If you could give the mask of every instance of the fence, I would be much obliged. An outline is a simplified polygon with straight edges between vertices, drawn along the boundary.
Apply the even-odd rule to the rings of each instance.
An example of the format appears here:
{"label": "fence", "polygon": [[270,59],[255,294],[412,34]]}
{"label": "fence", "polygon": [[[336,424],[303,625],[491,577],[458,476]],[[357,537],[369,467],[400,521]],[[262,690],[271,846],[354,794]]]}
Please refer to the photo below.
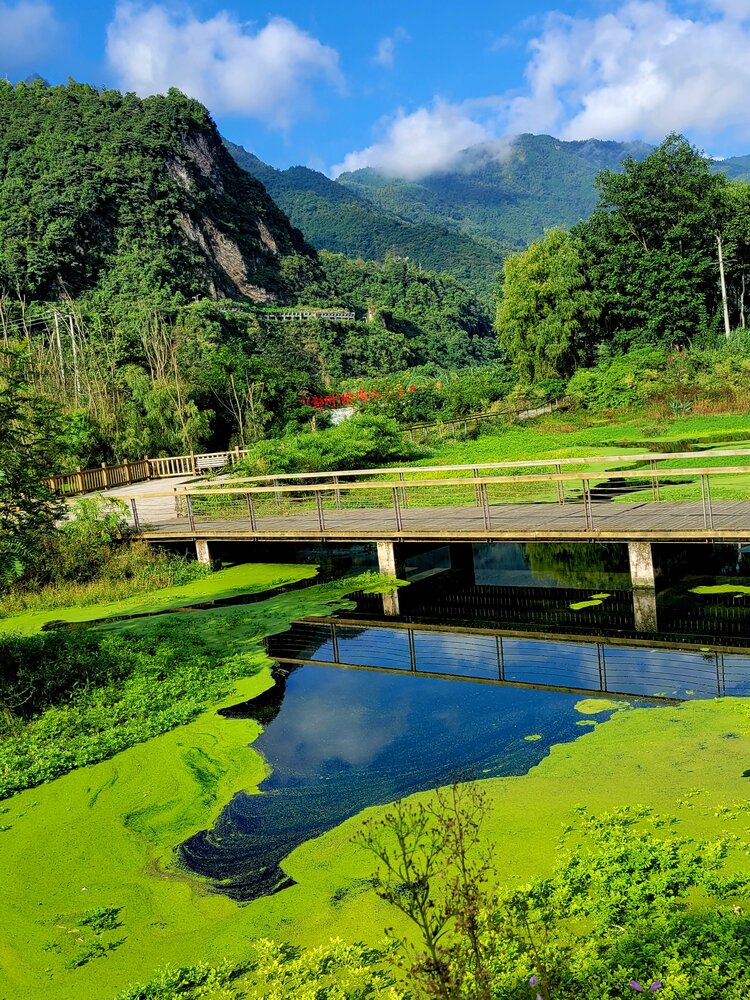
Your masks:
{"label": "fence", "polygon": [[98,467],[53,476],[43,480],[55,494],[66,496],[71,496],[128,485],[149,480],[181,476],[195,476],[205,471],[232,467],[247,454],[246,450],[227,451],[159,458],[145,457],[141,460],[111,465],[102,464]]}
{"label": "fence", "polygon": [[[218,485],[207,489],[191,484],[175,491],[129,498],[136,530],[148,531],[151,524],[161,532],[204,533],[218,527],[256,537],[317,537],[332,535],[341,538],[388,537],[450,538],[499,536],[505,533],[529,539],[579,537],[622,538],[624,534],[642,538],[712,537],[722,532],[731,537],[750,537],[750,503],[736,502],[750,499],[750,465],[681,467],[669,465],[671,456],[650,457],[648,469],[561,471],[563,461],[525,464],[553,466],[554,472],[521,471],[515,475],[480,475],[481,466],[468,469],[469,476],[420,479],[415,469],[391,470],[392,479],[343,482],[339,476],[330,482],[259,485]],[[622,506],[608,501],[633,498],[638,502]]]}

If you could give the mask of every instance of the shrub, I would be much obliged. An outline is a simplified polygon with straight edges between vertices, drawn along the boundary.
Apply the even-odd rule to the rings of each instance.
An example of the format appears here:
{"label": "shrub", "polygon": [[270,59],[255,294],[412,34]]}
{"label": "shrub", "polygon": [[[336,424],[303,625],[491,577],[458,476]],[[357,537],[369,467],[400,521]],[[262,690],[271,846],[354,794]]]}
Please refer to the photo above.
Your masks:
{"label": "shrub", "polygon": [[321,431],[289,435],[282,438],[259,442],[234,470],[239,476],[324,471],[336,469],[352,469],[411,459],[421,453],[406,440],[395,420],[373,413],[360,413],[338,425]]}

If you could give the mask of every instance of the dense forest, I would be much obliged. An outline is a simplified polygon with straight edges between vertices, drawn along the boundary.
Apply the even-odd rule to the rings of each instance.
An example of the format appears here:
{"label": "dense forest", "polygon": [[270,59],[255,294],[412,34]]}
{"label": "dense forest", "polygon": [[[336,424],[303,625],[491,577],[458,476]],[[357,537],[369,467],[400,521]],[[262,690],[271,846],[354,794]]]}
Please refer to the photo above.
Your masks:
{"label": "dense forest", "polygon": [[[584,365],[605,364],[617,355],[651,349],[663,352],[664,364],[668,352],[722,347],[735,331],[746,328],[748,268],[750,264],[750,184],[729,180],[681,136],[671,135],[644,160],[626,159],[622,173],[604,169],[598,176],[599,205],[592,215],[568,231],[553,228],[524,251],[506,260],[496,321],[499,337],[524,380],[571,376]],[[733,351],[745,351],[735,336]]]}
{"label": "dense forest", "polygon": [[[149,454],[180,453],[211,446],[243,445],[307,417],[299,402],[302,394],[330,389],[334,380],[393,372],[428,362],[451,366],[474,364],[496,355],[489,312],[450,276],[423,271],[417,264],[389,254],[379,265],[316,253],[254,178],[239,167],[227,152],[205,107],[175,91],[148,99],[73,83],[57,88],[35,80],[29,84],[0,84],[0,329],[4,352],[23,352],[22,375],[33,397],[48,401],[59,417],[57,469]],[[293,305],[345,307],[357,313],[353,324],[318,319],[282,323],[272,308]]]}
{"label": "dense forest", "polygon": [[455,229],[446,220],[411,222],[381,205],[373,205],[370,199],[347,185],[337,183],[320,172],[301,166],[281,171],[269,166],[243,148],[225,140],[225,145],[240,166],[262,182],[271,195],[316,248],[382,262],[389,256],[405,257],[426,270],[446,272],[459,280],[485,302],[491,302],[495,293],[496,276],[502,265],[504,251],[514,248],[510,243],[505,247],[497,242],[477,239]]}

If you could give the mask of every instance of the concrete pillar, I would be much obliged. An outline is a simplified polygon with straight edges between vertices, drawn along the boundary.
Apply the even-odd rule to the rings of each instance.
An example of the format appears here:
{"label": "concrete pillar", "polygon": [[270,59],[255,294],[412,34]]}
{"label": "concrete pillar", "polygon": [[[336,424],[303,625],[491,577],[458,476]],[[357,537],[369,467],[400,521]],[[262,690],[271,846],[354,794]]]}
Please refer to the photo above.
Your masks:
{"label": "concrete pillar", "polygon": [[[377,541],[378,570],[382,575],[398,577],[395,544],[390,541]],[[398,616],[400,612],[399,595],[397,589],[383,594],[383,611],[385,616]]]}
{"label": "concrete pillar", "polygon": [[634,621],[636,630],[643,632],[654,632],[658,631],[656,590],[643,587],[633,589]]}
{"label": "concrete pillar", "polygon": [[640,588],[655,589],[655,577],[652,554],[652,548],[650,542],[629,542],[628,546],[631,580],[634,590]]}
{"label": "concrete pillar", "polygon": [[198,562],[203,565],[211,565],[211,559],[209,546],[209,542],[204,539],[196,539],[195,546],[196,544],[196,553]]}

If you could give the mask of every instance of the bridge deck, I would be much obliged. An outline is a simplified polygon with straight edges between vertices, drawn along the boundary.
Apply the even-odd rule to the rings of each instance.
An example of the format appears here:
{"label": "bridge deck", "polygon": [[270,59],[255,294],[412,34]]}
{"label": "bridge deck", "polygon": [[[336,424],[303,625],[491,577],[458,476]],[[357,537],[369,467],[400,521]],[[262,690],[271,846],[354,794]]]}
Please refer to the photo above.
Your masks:
{"label": "bridge deck", "polygon": [[700,503],[691,502],[627,503],[596,502],[590,505],[591,517],[587,526],[584,503],[531,503],[490,505],[486,516],[480,506],[412,508],[400,509],[400,527],[392,509],[325,510],[323,527],[316,512],[257,517],[254,529],[246,517],[227,519],[195,514],[193,526],[185,516],[178,517],[169,498],[155,498],[138,502],[141,537],[151,540],[190,539],[368,541],[378,539],[421,541],[436,540],[523,540],[700,541],[750,541],[750,500],[713,502],[708,520]]}

